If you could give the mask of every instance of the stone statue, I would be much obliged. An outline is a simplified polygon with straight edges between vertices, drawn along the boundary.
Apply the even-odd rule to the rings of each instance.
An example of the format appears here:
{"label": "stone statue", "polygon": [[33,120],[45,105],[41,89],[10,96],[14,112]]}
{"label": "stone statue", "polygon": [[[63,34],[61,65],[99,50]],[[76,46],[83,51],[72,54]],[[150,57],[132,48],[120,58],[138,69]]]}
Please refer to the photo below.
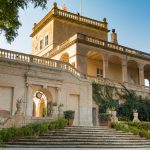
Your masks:
{"label": "stone statue", "polygon": [[139,122],[140,120],[138,118],[138,114],[137,110],[133,110],[133,115],[134,119],[133,117],[133,122]]}

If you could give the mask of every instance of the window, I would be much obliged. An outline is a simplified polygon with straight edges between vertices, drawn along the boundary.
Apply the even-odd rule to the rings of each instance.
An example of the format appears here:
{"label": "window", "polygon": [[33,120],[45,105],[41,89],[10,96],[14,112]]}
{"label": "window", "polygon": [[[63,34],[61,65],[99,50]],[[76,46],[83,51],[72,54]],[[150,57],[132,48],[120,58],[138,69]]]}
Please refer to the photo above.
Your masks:
{"label": "window", "polygon": [[40,40],[40,51],[43,47],[43,40]]}
{"label": "window", "polygon": [[103,70],[101,68],[97,68],[97,77],[103,77]]}
{"label": "window", "polygon": [[48,44],[48,35],[46,35],[45,38],[45,46],[49,45]]}

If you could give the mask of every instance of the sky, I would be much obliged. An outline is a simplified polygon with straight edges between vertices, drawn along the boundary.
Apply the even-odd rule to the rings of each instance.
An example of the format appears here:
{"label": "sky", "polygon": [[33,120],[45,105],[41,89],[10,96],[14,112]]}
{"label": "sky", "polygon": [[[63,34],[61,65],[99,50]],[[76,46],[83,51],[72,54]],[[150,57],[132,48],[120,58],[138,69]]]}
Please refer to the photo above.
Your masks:
{"label": "sky", "polygon": [[[68,7],[68,11],[75,13],[81,12],[81,1],[82,1],[82,15],[91,18],[101,21],[104,17],[107,18],[108,23],[108,27],[111,31],[111,29],[115,28],[118,35],[118,40],[119,44],[128,47],[145,52],[150,53],[150,0],[52,0],[48,0],[47,8],[44,11],[40,8],[34,8],[31,4],[27,9],[19,11],[20,20],[22,24],[19,30],[19,34],[15,41],[10,44],[8,44],[2,32],[0,35],[0,48],[26,53],[31,53],[31,39],[30,35],[32,31],[33,24],[38,22],[50,11],[52,7],[54,2],[57,2],[59,7],[64,3]],[[110,40],[110,32],[109,34],[109,42]]]}

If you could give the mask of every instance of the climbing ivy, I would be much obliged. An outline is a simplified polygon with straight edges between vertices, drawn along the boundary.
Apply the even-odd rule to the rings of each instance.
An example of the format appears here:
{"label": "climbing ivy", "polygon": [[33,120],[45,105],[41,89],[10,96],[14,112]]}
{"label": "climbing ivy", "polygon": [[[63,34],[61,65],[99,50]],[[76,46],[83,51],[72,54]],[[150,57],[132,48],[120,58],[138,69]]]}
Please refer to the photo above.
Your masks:
{"label": "climbing ivy", "polygon": [[[117,110],[118,116],[120,118],[123,120],[132,120],[133,116],[133,110],[137,110],[139,114],[139,119],[145,121],[150,121],[150,99],[146,98],[144,98],[141,96],[137,95],[135,91],[127,89],[124,85],[121,85],[122,88],[119,89],[114,86],[97,84],[98,83],[93,83],[93,99],[99,107],[99,112],[101,113],[105,113],[107,109],[113,109]],[[119,100],[121,100],[124,102],[119,104]]]}

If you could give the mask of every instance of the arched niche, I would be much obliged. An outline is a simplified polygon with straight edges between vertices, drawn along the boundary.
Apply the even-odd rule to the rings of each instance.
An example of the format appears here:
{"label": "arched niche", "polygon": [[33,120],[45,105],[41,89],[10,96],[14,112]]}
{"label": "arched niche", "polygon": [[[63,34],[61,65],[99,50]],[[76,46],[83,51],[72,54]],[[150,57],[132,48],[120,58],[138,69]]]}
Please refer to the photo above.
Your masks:
{"label": "arched niche", "polygon": [[112,56],[109,56],[108,62],[108,66],[109,78],[113,80],[115,80],[121,82],[122,82],[122,61],[120,57],[115,55],[110,55]]}
{"label": "arched niche", "polygon": [[49,91],[46,89],[41,89],[37,90],[34,94],[33,99],[33,116],[36,117],[44,117],[51,116],[52,110],[52,96],[50,92],[51,91]]}
{"label": "arched niche", "polygon": [[90,50],[87,54],[87,72],[88,76],[94,79],[95,78],[103,77],[103,54],[99,52],[91,50],[91,52]]}
{"label": "arched niche", "polygon": [[137,62],[133,60],[129,60],[127,63],[127,68],[128,76],[128,80],[129,84],[135,85],[139,85],[139,67]]}

